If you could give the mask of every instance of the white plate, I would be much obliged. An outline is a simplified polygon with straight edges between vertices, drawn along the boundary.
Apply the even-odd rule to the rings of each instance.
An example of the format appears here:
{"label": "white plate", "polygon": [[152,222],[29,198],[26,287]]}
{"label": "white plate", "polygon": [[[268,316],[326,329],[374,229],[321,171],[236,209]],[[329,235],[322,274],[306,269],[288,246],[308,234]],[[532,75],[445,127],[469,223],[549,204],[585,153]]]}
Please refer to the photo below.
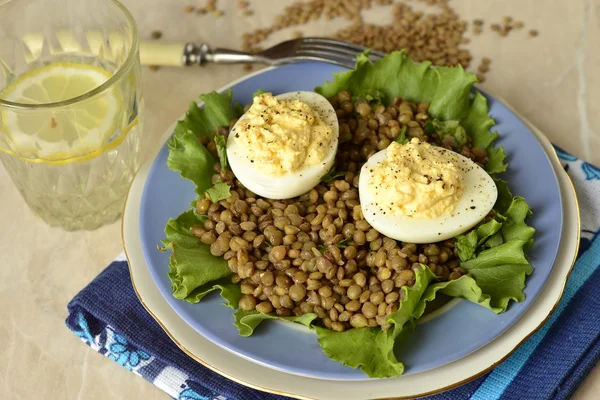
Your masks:
{"label": "white plate", "polygon": [[[551,144],[539,130],[529,124],[550,157],[559,179],[565,208],[563,236],[558,258],[546,286],[528,311],[505,333],[483,348],[457,361],[429,371],[391,379],[359,381],[342,381],[322,380],[292,375],[255,364],[219,347],[203,337],[177,315],[162,296],[151,277],[143,255],[139,231],[139,207],[146,178],[156,154],[140,169],[131,187],[124,211],[122,231],[123,243],[129,263],[133,286],[142,304],[177,345],[187,354],[205,366],[230,379],[253,388],[296,398],[315,399],[365,399],[395,397],[412,398],[441,392],[472,380],[493,368],[506,358],[544,323],[557,306],[574,263],[578,248],[580,227],[578,204],[572,183],[562,168]],[[172,131],[173,126],[165,134],[161,143],[165,143]]]}

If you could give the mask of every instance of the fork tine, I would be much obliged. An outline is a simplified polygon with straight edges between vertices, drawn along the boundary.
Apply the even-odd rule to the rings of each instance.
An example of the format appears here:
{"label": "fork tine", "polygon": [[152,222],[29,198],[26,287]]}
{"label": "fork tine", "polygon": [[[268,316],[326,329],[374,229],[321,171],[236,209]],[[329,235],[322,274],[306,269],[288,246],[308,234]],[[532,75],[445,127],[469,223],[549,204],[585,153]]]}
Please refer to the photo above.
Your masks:
{"label": "fork tine", "polygon": [[341,49],[336,48],[328,46],[314,46],[310,45],[312,46],[300,47],[295,52],[300,53],[305,52],[310,53],[312,52],[322,54],[330,54],[333,56],[346,58],[354,60],[356,56],[360,54],[352,51]]}
{"label": "fork tine", "polygon": [[307,54],[303,55],[297,55],[291,58],[282,59],[277,61],[275,65],[294,63],[299,60],[306,61],[314,61],[323,62],[340,66],[352,69],[355,65],[354,61],[347,59],[339,59],[331,57],[331,55],[327,56],[320,56],[316,54]]}
{"label": "fork tine", "polygon": [[[340,48],[328,45],[316,44],[306,44],[298,47],[297,52],[313,52],[318,53],[321,55],[331,54],[340,57],[348,58],[354,60],[355,62],[356,58],[360,53],[350,49]],[[377,56],[373,56],[375,57],[370,58],[377,58]]]}
{"label": "fork tine", "polygon": [[359,53],[350,52],[345,50],[341,50],[330,47],[324,47],[322,48],[300,48],[295,52],[296,56],[305,57],[317,57],[323,59],[337,61],[340,61],[336,64],[346,66],[350,68],[355,68],[356,58]]}
{"label": "fork tine", "polygon": [[[339,40],[319,37],[308,37],[299,39],[300,42],[299,45],[308,44],[321,46],[334,47],[347,50],[352,51],[356,53],[361,53],[368,49],[362,46]],[[370,55],[377,57],[383,57],[386,55],[384,53],[377,51],[371,50]]]}

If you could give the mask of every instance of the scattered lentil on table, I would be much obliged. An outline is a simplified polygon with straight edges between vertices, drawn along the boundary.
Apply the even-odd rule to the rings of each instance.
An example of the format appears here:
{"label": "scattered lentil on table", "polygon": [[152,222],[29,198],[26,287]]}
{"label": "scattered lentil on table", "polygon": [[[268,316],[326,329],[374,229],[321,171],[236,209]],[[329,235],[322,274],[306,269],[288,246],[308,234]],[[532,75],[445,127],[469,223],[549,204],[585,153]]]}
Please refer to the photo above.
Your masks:
{"label": "scattered lentil on table", "polygon": [[522,21],[516,21],[511,17],[504,17],[501,24],[499,23],[494,23],[490,25],[491,29],[496,32],[501,36],[506,36],[514,29],[518,30],[522,29],[525,25]]}
{"label": "scattered lentil on table", "polygon": [[196,9],[194,6],[186,6],[185,9],[186,10],[190,7],[193,9],[189,12],[191,13],[195,10],[197,14],[202,15],[208,14],[212,14],[213,16],[218,18],[223,16],[226,13],[222,10],[217,9],[217,0],[207,0],[206,3],[205,7],[200,7]]}
{"label": "scattered lentil on table", "polygon": [[217,0],[207,0],[207,4],[205,8],[207,12],[212,12],[216,10]]}
{"label": "scattered lentil on table", "polygon": [[[290,4],[276,17],[272,25],[249,32],[242,35],[242,51],[257,52],[261,50],[260,44],[272,34],[287,28],[304,25],[311,21],[323,18],[329,19],[340,18],[350,21],[350,25],[329,36],[362,45],[379,51],[388,52],[395,50],[406,49],[408,55],[417,61],[430,60],[434,65],[453,66],[460,65],[467,69],[473,60],[470,51],[463,46],[471,42],[467,35],[468,22],[461,19],[451,6],[451,0],[417,0],[437,9],[426,13],[416,10],[404,1],[384,0],[312,0],[308,1],[297,1]],[[393,22],[388,25],[368,24],[363,21],[362,12],[376,6],[392,6]],[[514,29],[522,29],[525,23],[516,20],[511,16],[504,16],[499,23],[490,23],[490,29],[501,37],[506,37]],[[208,0],[206,7],[197,9],[199,14],[211,13],[216,16],[223,16],[223,11],[217,11],[217,0]],[[485,21],[478,17],[472,21],[471,33],[477,37],[484,32]],[[250,16],[255,13],[248,9],[251,5],[250,1],[243,0],[237,2],[237,7],[244,11],[243,16]],[[485,80],[484,74],[490,71],[489,63],[483,68],[477,67],[477,75],[480,82]],[[304,36],[299,31],[292,33],[292,39]],[[528,34],[533,37],[538,35],[538,31],[532,29]],[[244,64],[244,70],[250,71],[254,67]]]}

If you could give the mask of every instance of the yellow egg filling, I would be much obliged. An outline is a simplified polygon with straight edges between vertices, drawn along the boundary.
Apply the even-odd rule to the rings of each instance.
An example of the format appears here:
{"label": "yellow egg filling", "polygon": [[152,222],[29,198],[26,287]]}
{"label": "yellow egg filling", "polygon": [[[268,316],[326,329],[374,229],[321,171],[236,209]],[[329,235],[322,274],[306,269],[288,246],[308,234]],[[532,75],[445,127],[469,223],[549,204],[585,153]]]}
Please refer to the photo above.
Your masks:
{"label": "yellow egg filling", "polygon": [[450,151],[413,138],[410,142],[404,145],[394,142],[387,148],[386,158],[370,171],[372,179],[368,186],[369,190],[377,199],[377,205],[383,213],[389,212],[394,215],[406,216],[418,219],[433,219],[453,212],[463,193],[464,187],[463,173],[456,154]]}
{"label": "yellow egg filling", "polygon": [[274,176],[281,176],[323,161],[330,150],[330,146],[335,135],[332,127],[326,124],[321,117],[318,110],[297,99],[287,100],[279,100],[270,93],[264,93],[254,98],[252,105],[245,115],[244,120],[240,121],[232,133],[240,143],[245,152],[245,156],[262,172]]}

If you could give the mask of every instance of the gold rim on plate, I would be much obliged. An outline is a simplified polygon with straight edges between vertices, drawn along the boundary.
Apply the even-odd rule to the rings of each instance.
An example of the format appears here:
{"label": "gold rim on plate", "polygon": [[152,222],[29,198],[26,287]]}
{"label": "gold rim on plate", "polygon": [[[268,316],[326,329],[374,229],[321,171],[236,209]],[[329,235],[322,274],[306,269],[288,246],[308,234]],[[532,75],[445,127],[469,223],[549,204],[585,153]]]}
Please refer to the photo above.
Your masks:
{"label": "gold rim on plate", "polygon": [[[538,331],[548,320],[558,306],[563,296],[566,285],[576,261],[580,243],[581,220],[579,204],[576,191],[570,176],[564,171],[554,171],[564,174],[573,194],[575,205],[577,221],[577,240],[572,262],[562,284],[560,293],[554,305],[542,321],[504,356],[496,362],[477,373],[465,379],[435,390],[407,396],[378,398],[382,400],[401,399],[408,399],[427,396],[444,392],[465,384],[489,372],[507,359],[526,341]],[[313,398],[268,388],[247,382],[230,375],[206,362],[182,345],[144,301],[136,286],[130,260],[125,243],[124,229],[125,221],[125,210],[131,190],[140,168],[136,173],[127,193],[123,209],[123,216],[121,226],[121,237],[124,250],[134,291],[140,302],[146,310],[175,344],[187,355],[207,368],[230,380],[251,388],[266,392],[303,400],[317,400]],[[557,163],[561,165],[560,160],[552,144],[542,132],[499,98],[495,96],[496,100],[500,101],[524,122],[531,130],[536,132],[536,139],[543,140],[553,151],[549,154],[544,147],[544,152],[548,155],[552,155]],[[228,84],[223,90],[232,86],[241,81],[273,68],[267,68],[241,78]],[[161,144],[155,152],[147,159],[145,163],[153,163],[158,153],[163,147],[166,140],[160,140]],[[171,136],[172,130],[168,130],[166,136],[167,140]]]}

